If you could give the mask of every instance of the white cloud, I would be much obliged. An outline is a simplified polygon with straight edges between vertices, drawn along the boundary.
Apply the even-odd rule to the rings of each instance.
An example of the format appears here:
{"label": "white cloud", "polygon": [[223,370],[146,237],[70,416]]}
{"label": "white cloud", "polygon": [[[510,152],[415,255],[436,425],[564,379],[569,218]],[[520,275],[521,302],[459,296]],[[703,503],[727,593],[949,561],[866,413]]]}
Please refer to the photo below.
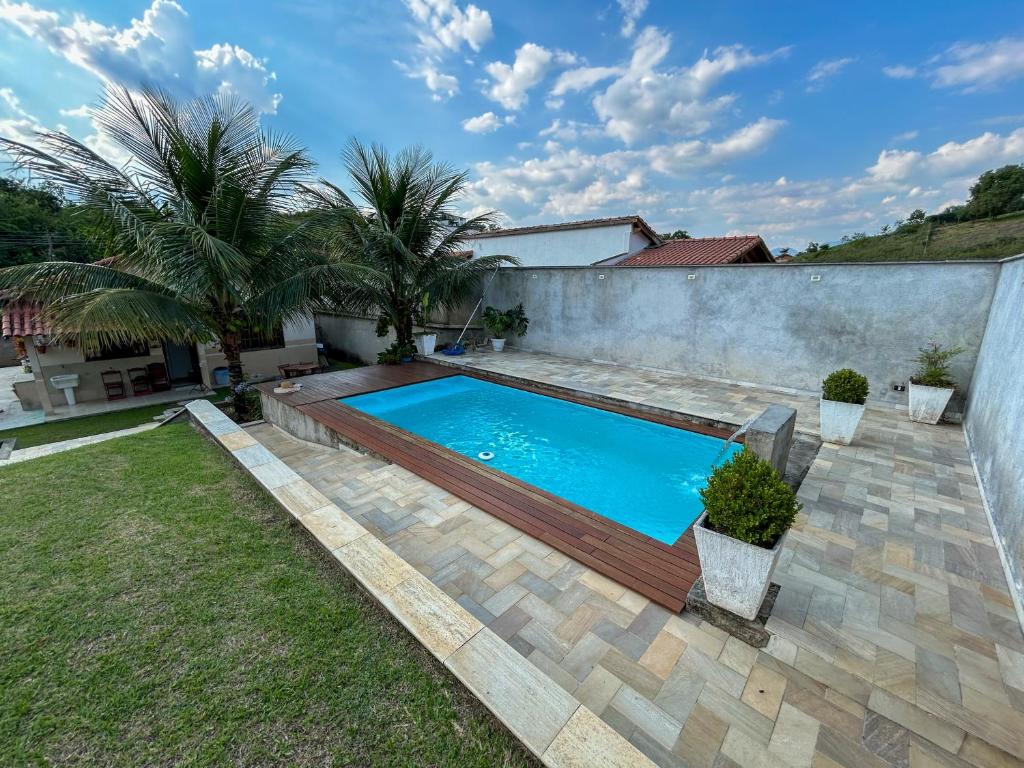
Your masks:
{"label": "white cloud", "polygon": [[84,104],[77,107],[68,109],[62,108],[59,110],[59,114],[66,117],[85,118],[89,118],[91,114],[91,110],[88,104]]}
{"label": "white cloud", "polygon": [[132,19],[127,27],[107,26],[77,13],[66,23],[58,13],[39,9],[28,3],[16,3],[0,0],[0,20],[16,28],[29,37],[45,44],[53,53],[107,81],[133,87],[156,84],[180,96],[220,93],[237,95],[263,113],[275,113],[282,95],[273,91],[275,74],[267,68],[266,61],[237,46],[225,42],[203,50],[196,50],[192,26],[184,9],[175,0],[154,0],[141,19]]}
{"label": "white cloud", "polygon": [[562,141],[575,141],[581,138],[591,139],[599,137],[603,134],[602,126],[570,120],[555,119],[548,127],[539,131],[538,135],[542,137],[550,137]]}
{"label": "white cloud", "polygon": [[597,66],[593,67],[583,67],[566,71],[559,75],[551,91],[552,96],[561,96],[570,92],[576,92],[588,89],[603,80],[622,74],[623,70],[621,67]]}
{"label": "white cloud", "polygon": [[914,67],[903,65],[883,66],[882,72],[888,77],[895,79],[910,79],[916,77],[918,70]]}
{"label": "white cloud", "polygon": [[866,170],[872,181],[887,182],[901,182],[913,178],[923,180],[982,170],[1009,162],[1014,162],[1024,155],[1024,128],[1020,128],[1005,136],[989,132],[963,142],[947,142],[928,154],[915,151],[883,150],[875,163]]}
{"label": "white cloud", "polygon": [[633,144],[656,133],[675,135],[695,135],[708,131],[715,117],[735,101],[735,96],[729,94],[708,99],[710,90],[730,73],[765,63],[788,53],[786,47],[766,54],[755,54],[743,46],[737,45],[719,47],[710,54],[705,54],[691,66],[678,69],[657,69],[671,48],[671,36],[653,27],[647,27],[635,38],[632,56],[622,73],[608,88],[594,98],[593,105],[608,134],[628,144]]}
{"label": "white cloud", "polygon": [[648,0],[617,0],[623,15],[623,24],[621,30],[621,34],[626,37],[630,37],[634,34],[636,27],[636,23],[646,10],[648,4]]}
{"label": "white cloud", "polygon": [[737,158],[753,154],[763,149],[784,125],[784,121],[762,118],[717,141],[708,142],[695,139],[668,145],[653,146],[645,151],[652,168],[662,173],[673,175],[681,175],[697,169],[724,164]]}
{"label": "white cloud", "polygon": [[1004,38],[993,42],[970,44],[958,43],[947,50],[946,54],[940,59],[941,63],[931,71],[932,81],[935,87],[958,87],[967,92],[993,86],[1001,82],[1015,79],[1024,76],[1024,38]]}
{"label": "white cloud", "polygon": [[822,90],[828,81],[836,76],[851,63],[855,60],[851,57],[845,57],[836,59],[820,61],[811,69],[807,76],[808,85],[805,89],[809,92],[813,92]]}
{"label": "white cloud", "polygon": [[919,130],[913,129],[896,135],[890,140],[894,143],[901,143],[915,139],[919,136]]}
{"label": "white cloud", "polygon": [[468,132],[481,134],[494,132],[503,125],[514,123],[514,116],[509,115],[503,119],[498,117],[494,112],[489,111],[480,115],[466,119],[462,123],[464,130]]}
{"label": "white cloud", "polygon": [[[445,71],[447,55],[459,52],[466,46],[477,53],[493,35],[490,13],[470,3],[463,8],[452,0],[403,0],[414,20],[414,30],[418,43],[413,62],[393,61],[410,78],[422,80],[429,90],[434,101],[442,101],[459,93],[459,81],[455,75]],[[466,59],[467,66],[472,66],[472,60]]]}
{"label": "white cloud", "polygon": [[541,81],[550,69],[555,58],[551,51],[533,43],[527,43],[516,50],[514,60],[511,65],[501,62],[493,62],[484,67],[492,79],[483,92],[491,99],[499,103],[507,109],[515,110],[521,108],[528,99],[527,92]]}
{"label": "white cloud", "polygon": [[405,0],[406,5],[418,23],[417,35],[423,47],[433,50],[445,49],[456,52],[464,45],[468,45],[473,51],[477,51],[492,37],[493,32],[490,14],[473,4],[466,5],[464,9],[451,0]]}
{"label": "white cloud", "polygon": [[417,64],[411,65],[396,60],[392,62],[410,78],[423,80],[430,92],[434,101],[441,101],[446,98],[450,98],[459,92],[459,81],[455,76],[441,72],[429,58]]}

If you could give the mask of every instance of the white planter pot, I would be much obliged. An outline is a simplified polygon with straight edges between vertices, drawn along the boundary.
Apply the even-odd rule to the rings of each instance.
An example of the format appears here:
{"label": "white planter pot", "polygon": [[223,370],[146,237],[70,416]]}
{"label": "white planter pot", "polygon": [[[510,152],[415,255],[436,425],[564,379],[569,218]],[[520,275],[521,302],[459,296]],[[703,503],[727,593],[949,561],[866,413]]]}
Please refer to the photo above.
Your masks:
{"label": "white planter pot", "polygon": [[946,407],[954,392],[953,388],[941,388],[914,384],[910,381],[909,390],[909,413],[911,421],[930,424],[937,424],[941,418]]}
{"label": "white planter pot", "polygon": [[849,445],[852,441],[858,425],[865,411],[865,406],[861,405],[829,400],[822,398],[820,402],[820,431],[821,439],[825,442]]}
{"label": "white planter pot", "polygon": [[437,336],[436,334],[422,334],[417,336],[415,341],[418,353],[422,355],[430,355],[434,353],[436,344]]}
{"label": "white planter pot", "polygon": [[711,530],[705,526],[706,513],[702,513],[693,527],[707,598],[713,604],[749,620],[755,618],[765,597],[784,544],[785,533],[771,550],[749,544]]}
{"label": "white planter pot", "polygon": [[503,351],[505,345],[506,339],[492,338],[491,343],[494,351],[499,352]]}

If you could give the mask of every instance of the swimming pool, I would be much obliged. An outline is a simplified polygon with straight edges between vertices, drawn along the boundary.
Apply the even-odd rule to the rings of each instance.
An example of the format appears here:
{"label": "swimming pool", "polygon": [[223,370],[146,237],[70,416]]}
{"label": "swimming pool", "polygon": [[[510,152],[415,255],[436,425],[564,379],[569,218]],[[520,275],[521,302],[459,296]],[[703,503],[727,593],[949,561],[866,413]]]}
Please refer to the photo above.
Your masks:
{"label": "swimming pool", "polygon": [[[458,375],[345,398],[339,401],[579,505],[667,544],[673,544],[701,513],[700,492],[717,456],[725,459],[740,448],[733,444],[723,454],[721,439],[469,377]],[[489,461],[479,460],[480,452],[494,453]]]}

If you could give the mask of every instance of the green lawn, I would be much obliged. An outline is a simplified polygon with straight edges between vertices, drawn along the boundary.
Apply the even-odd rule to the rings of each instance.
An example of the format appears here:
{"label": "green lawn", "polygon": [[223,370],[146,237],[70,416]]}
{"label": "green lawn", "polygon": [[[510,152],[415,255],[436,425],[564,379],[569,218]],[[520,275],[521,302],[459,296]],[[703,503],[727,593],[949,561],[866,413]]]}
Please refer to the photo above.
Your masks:
{"label": "green lawn", "polygon": [[[152,422],[154,418],[173,406],[173,402],[148,406],[88,416],[0,431],[0,441],[10,438],[17,438],[15,449],[19,449],[129,428]],[[224,387],[205,397],[218,401],[223,399],[229,390]],[[186,396],[180,399],[191,399]]]}
{"label": "green lawn", "polygon": [[257,486],[187,424],[173,424],[154,431],[0,469],[0,674],[0,764],[171,765],[532,766],[525,750],[409,636],[353,584]]}

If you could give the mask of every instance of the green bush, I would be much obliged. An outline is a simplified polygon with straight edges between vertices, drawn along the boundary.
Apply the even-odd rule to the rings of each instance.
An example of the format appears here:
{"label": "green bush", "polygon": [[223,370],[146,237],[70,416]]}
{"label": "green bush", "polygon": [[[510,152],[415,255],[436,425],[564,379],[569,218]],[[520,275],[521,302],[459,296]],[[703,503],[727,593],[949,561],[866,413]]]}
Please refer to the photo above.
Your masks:
{"label": "green bush", "polygon": [[486,307],[482,315],[482,321],[485,327],[497,338],[504,338],[506,333],[510,332],[515,336],[519,337],[526,335],[529,322],[521,302],[512,308],[502,311],[490,306]]}
{"label": "green bush", "polygon": [[378,353],[377,360],[379,364],[395,365],[401,362],[403,358],[408,358],[413,356],[416,350],[414,344],[401,344],[395,342],[383,351]]}
{"label": "green bush", "polygon": [[782,479],[777,471],[766,461],[758,457],[754,452],[745,448],[713,471],[706,486],[700,493],[707,515],[706,523],[712,530],[756,546],[771,548],[792,524],[802,505],[797,502],[795,493]]}
{"label": "green bush", "polygon": [[911,381],[919,385],[943,388],[955,388],[955,383],[949,375],[949,367],[951,359],[964,351],[962,347],[945,348],[935,342],[931,342],[928,346],[921,348],[914,360],[919,366],[917,372],[911,376]]}
{"label": "green bush", "polygon": [[845,368],[833,372],[827,376],[822,385],[822,398],[826,400],[861,405],[865,403],[869,390],[869,384],[867,378],[850,368]]}

